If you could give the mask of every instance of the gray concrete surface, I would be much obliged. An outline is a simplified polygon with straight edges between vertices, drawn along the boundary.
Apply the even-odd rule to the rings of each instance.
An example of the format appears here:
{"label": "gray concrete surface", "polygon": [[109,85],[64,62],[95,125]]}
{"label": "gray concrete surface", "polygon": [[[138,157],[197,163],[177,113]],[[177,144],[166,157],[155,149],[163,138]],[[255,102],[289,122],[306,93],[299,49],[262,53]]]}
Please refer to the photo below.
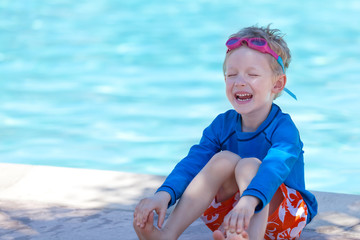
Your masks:
{"label": "gray concrete surface", "polygon": [[[65,168],[11,164],[0,164],[0,240],[25,240],[29,239],[40,240],[83,240],[133,240],[138,239],[132,227],[132,220],[133,210],[136,204],[142,197],[152,195],[154,191],[163,181],[165,177],[120,172]],[[308,225],[302,235],[300,239],[321,240],[360,239],[360,196],[321,192],[314,192],[319,202],[319,213],[312,223]],[[196,220],[184,233],[179,239],[184,240],[206,240],[211,239],[211,233],[200,220]]]}

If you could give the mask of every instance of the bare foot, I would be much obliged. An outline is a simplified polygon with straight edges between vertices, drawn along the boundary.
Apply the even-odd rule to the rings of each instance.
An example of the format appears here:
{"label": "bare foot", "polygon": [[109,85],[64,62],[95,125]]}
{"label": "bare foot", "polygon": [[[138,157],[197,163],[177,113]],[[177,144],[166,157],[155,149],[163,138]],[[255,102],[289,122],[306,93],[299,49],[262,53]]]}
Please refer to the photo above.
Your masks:
{"label": "bare foot", "polygon": [[133,222],[133,226],[136,233],[139,239],[140,240],[153,240],[170,239],[166,237],[164,232],[154,226],[154,214],[152,211],[149,215],[148,220],[145,224],[145,226],[146,227],[142,228],[136,225],[135,221]]}
{"label": "bare foot", "polygon": [[240,234],[234,234],[230,233],[226,234],[229,235],[225,238],[224,234],[221,231],[217,230],[213,233],[213,236],[214,240],[249,240],[249,238],[248,234],[244,231],[239,235]]}

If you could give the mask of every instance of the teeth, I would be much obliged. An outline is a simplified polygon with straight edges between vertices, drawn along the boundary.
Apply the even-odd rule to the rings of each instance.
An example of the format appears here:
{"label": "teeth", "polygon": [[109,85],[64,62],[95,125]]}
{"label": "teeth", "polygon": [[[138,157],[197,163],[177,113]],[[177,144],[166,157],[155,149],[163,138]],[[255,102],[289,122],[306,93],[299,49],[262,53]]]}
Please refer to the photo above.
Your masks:
{"label": "teeth", "polygon": [[239,101],[246,101],[252,98],[252,94],[246,93],[242,93],[244,94],[236,94],[236,99]]}

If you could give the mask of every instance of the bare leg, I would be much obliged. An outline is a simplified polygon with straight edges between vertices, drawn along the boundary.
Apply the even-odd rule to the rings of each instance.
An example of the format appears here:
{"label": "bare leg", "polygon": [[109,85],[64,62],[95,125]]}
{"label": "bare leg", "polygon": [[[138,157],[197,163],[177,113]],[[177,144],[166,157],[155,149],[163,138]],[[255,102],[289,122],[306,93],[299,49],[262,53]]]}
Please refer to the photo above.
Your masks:
{"label": "bare leg", "polygon": [[[222,191],[222,195],[226,195],[231,196],[237,192],[238,188],[235,181],[234,170],[237,164],[242,159],[237,155],[226,150],[215,155],[197,176],[193,180],[189,185],[180,200],[177,206],[169,217],[166,225],[170,231],[175,233],[176,238],[180,236],[185,229],[193,222],[207,209],[217,193],[219,189],[227,189]],[[225,184],[226,188],[221,187]],[[233,183],[230,188],[231,182]]]}
{"label": "bare leg", "polygon": [[[235,194],[238,189],[235,181],[234,170],[238,162],[241,158],[235,154],[227,151],[223,151],[215,155],[191,182],[185,191],[176,207],[169,217],[164,227],[160,230],[151,225],[152,221],[148,221],[144,229],[140,229],[134,225],[135,230],[141,240],[149,240],[153,239],[160,240],[176,240],[190,224],[200,217],[202,213],[206,210],[220,188],[221,188],[224,183],[226,186],[222,192],[223,196],[232,194]],[[232,186],[229,182],[233,182]]]}
{"label": "bare leg", "polygon": [[[260,165],[261,161],[255,158],[250,158],[242,159],[237,155],[226,150],[215,155],[197,176],[193,180],[187,188],[176,207],[169,217],[164,227],[159,230],[153,226],[153,220],[147,223],[145,230],[138,228],[134,225],[136,231],[140,240],[174,240],[178,238],[187,227],[199,217],[209,206],[215,195],[217,195],[219,203],[234,195],[239,189],[241,193],[246,189],[257,172]],[[269,204],[263,210],[252,217],[249,228],[247,233],[235,234],[227,233],[228,237],[226,239],[231,240],[256,239],[263,239],[264,237],[269,211]],[[214,239],[218,240],[222,240],[222,232],[214,232]]]}
{"label": "bare leg", "polygon": [[[235,169],[236,182],[239,187],[240,193],[247,189],[248,186],[256,174],[261,163],[261,161],[256,158],[246,158],[239,161]],[[249,227],[247,231],[251,240],[260,239],[264,239],[265,231],[266,229],[269,210],[269,204],[263,208],[263,210],[258,213],[254,214],[254,215],[251,219]]]}

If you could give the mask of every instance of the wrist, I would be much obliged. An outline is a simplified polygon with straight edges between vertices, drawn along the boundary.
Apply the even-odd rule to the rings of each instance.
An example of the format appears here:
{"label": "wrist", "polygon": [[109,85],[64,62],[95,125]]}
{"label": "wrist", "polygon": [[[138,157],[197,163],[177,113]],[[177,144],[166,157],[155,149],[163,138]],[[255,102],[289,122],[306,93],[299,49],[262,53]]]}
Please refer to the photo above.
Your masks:
{"label": "wrist", "polygon": [[240,198],[244,200],[242,201],[246,201],[246,203],[253,207],[255,209],[260,203],[261,202],[260,199],[254,196],[247,195]]}
{"label": "wrist", "polygon": [[168,204],[169,204],[169,203],[171,200],[171,196],[168,192],[164,191],[158,191],[160,192],[156,192],[154,196],[154,197],[162,199],[162,200]]}

